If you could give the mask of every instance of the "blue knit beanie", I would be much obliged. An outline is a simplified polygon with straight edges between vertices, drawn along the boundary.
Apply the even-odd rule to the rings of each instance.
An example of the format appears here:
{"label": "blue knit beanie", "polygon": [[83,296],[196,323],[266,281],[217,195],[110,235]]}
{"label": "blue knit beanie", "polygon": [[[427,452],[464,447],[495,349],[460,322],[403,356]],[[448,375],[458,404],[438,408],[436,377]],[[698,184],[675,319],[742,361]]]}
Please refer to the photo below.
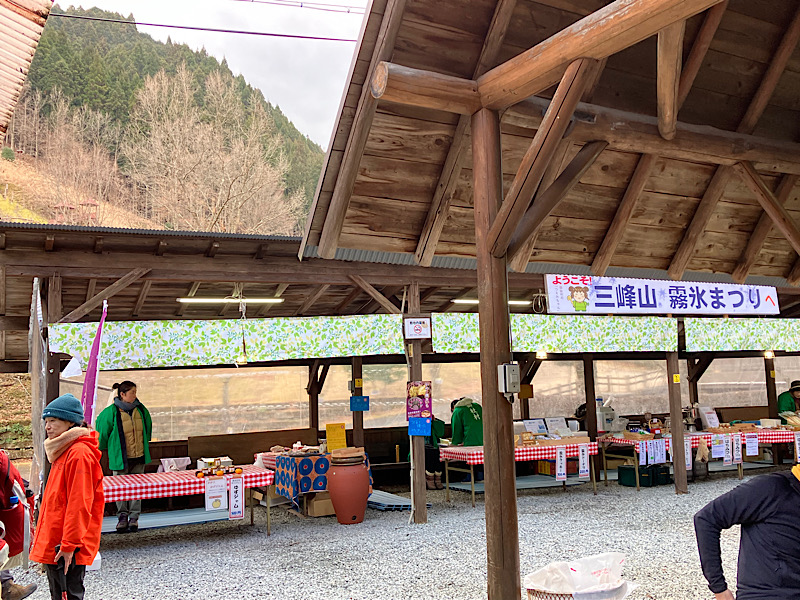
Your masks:
{"label": "blue knit beanie", "polygon": [[84,412],[81,403],[76,397],[68,393],[58,397],[45,407],[42,414],[43,419],[50,417],[60,419],[80,425],[84,420]]}

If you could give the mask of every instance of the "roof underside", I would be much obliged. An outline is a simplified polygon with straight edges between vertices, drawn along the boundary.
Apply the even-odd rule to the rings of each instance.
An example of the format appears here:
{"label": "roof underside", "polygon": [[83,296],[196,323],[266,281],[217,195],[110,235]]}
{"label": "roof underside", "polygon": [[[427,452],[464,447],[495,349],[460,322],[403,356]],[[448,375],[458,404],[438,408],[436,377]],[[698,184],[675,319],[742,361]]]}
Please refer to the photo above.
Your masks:
{"label": "roof underside", "polygon": [[[339,239],[339,248],[415,253],[455,132],[458,115],[423,109],[414,109],[380,101],[371,125]],[[730,0],[678,118],[680,122],[736,132],[798,8],[796,0]],[[716,169],[716,165],[659,156],[655,162],[611,262],[610,267],[666,270],[670,265]],[[590,266],[614,217],[642,154],[610,145],[542,224],[530,261]],[[408,0],[390,59],[392,63],[472,80],[495,8],[496,0]],[[734,174],[694,248],[687,271],[731,274],[763,212],[751,190]],[[375,0],[367,19],[306,232],[304,244],[318,246],[383,16],[385,0]],[[656,36],[609,57],[591,97],[591,104],[655,118],[657,109],[656,76]],[[601,0],[518,0],[500,51],[490,67],[503,63],[609,3]],[[800,50],[794,49],[751,135],[786,142],[800,142]],[[436,257],[475,257],[470,140],[468,135],[463,145],[465,155],[436,253]],[[773,227],[749,271],[750,276],[787,278],[799,256],[781,233]],[[537,130],[522,126],[511,110],[502,117],[502,165],[506,192]],[[687,56],[703,23],[704,13],[687,20],[683,56]],[[793,185],[783,204],[796,221],[800,216],[800,185]],[[758,168],[765,182],[774,192],[785,175]],[[562,166],[575,156],[583,143],[571,145]],[[552,89],[541,95],[551,97]]]}

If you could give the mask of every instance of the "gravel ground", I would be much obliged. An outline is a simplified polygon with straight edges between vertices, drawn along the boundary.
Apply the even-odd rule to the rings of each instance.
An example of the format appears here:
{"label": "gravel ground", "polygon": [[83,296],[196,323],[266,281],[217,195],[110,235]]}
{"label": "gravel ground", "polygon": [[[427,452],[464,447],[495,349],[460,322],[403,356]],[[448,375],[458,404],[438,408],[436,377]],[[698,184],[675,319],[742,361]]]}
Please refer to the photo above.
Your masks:
{"label": "gravel ground", "polygon": [[[103,536],[101,571],[86,573],[87,599],[213,599],[222,598],[296,600],[486,599],[486,560],[484,506],[482,501],[472,510],[468,493],[452,492],[450,506],[444,501],[444,492],[429,492],[429,524],[408,525],[408,512],[381,512],[368,509],[364,524],[339,526],[333,517],[301,519],[280,508],[273,509],[272,537],[266,537],[266,509],[256,509],[256,525],[226,522],[141,531],[135,534]],[[644,488],[640,493],[612,482],[593,497],[590,485],[562,490],[521,491],[518,500],[521,571],[523,576],[553,561],[570,559],[612,550],[627,554],[624,577],[640,585],[631,599],[711,599],[700,570],[691,518],[702,505],[739,484],[735,476],[716,474],[707,482],[690,484],[690,495],[676,496],[670,487]],[[739,536],[738,527],[723,534],[724,566],[733,586]],[[40,588],[30,599],[48,599],[46,578],[32,569],[26,572],[18,569],[15,573],[17,583],[37,582]]]}

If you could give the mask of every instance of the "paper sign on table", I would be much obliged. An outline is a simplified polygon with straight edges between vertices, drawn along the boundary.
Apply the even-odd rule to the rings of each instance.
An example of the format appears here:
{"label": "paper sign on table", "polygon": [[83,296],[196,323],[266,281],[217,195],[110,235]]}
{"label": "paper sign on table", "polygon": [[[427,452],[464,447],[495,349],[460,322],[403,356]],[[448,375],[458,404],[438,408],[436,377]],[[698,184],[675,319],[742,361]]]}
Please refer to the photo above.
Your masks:
{"label": "paper sign on table", "polygon": [[549,417],[545,419],[546,423],[547,431],[551,433],[555,433],[559,430],[569,430],[566,421],[565,417]]}
{"label": "paper sign on table", "polygon": [[326,425],[326,439],[328,451],[347,447],[345,427],[345,423],[332,423]]}
{"label": "paper sign on table", "polygon": [[563,446],[557,446],[556,451],[556,481],[566,481],[567,477],[567,469],[566,448]]}
{"label": "paper sign on table", "polygon": [[759,456],[759,448],[758,433],[746,433],[745,435],[746,453],[745,451],[746,456]]}
{"label": "paper sign on table", "polygon": [[638,447],[639,461],[639,465],[647,465],[647,447],[645,441],[640,441]]}
{"label": "paper sign on table", "polygon": [[733,464],[740,464],[743,462],[742,453],[742,438],[741,434],[734,434],[732,438],[733,449]]}
{"label": "paper sign on table", "polygon": [[685,464],[687,470],[693,470],[692,452],[691,439],[684,439]]}
{"label": "paper sign on table", "polygon": [[229,520],[244,519],[244,485],[242,477],[234,477],[230,479],[229,500]]}
{"label": "paper sign on table", "polygon": [[712,437],[711,446],[711,454],[712,458],[724,458],[725,454],[724,441],[724,436],[715,433]]}
{"label": "paper sign on table", "polygon": [[655,464],[655,453],[654,440],[647,440],[647,457],[649,465]]}
{"label": "paper sign on table", "polygon": [[654,454],[654,464],[663,464],[667,462],[666,451],[666,439],[657,439],[653,440]]}
{"label": "paper sign on table", "polygon": [[795,432],[795,461],[800,460],[800,432]]}
{"label": "paper sign on table", "polygon": [[731,437],[728,433],[723,436],[724,451],[723,460],[723,464],[727,466],[732,464],[732,444]]}
{"label": "paper sign on table", "polygon": [[224,477],[209,477],[205,479],[205,511],[223,510],[228,508],[228,499],[226,481]]}
{"label": "paper sign on table", "polygon": [[544,419],[538,418],[523,421],[526,431],[533,433],[547,434],[547,428]]}
{"label": "paper sign on table", "polygon": [[578,448],[579,450],[579,479],[586,479],[590,477],[589,454],[589,448],[588,444],[580,444]]}
{"label": "paper sign on table", "polygon": [[432,419],[430,417],[426,418],[418,417],[411,417],[408,422],[409,422],[408,432],[409,436],[431,436]]}

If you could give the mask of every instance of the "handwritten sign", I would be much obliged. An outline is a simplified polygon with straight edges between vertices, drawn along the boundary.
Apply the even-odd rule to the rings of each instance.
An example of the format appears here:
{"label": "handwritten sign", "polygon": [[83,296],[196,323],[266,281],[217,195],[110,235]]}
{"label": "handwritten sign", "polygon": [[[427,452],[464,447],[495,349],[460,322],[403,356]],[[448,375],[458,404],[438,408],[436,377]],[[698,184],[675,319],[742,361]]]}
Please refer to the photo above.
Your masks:
{"label": "handwritten sign", "polygon": [[205,511],[224,510],[228,508],[228,502],[226,481],[224,477],[207,477],[205,480]]}
{"label": "handwritten sign", "polygon": [[566,481],[567,477],[567,467],[566,448],[563,446],[557,446],[556,457],[556,481]]}
{"label": "handwritten sign", "polygon": [[759,453],[759,448],[758,433],[746,433],[745,436],[746,453],[745,451],[746,456],[758,456],[760,452]]}
{"label": "handwritten sign", "polygon": [[646,442],[642,441],[638,444],[639,465],[643,466],[647,466],[647,447]]}
{"label": "handwritten sign", "polygon": [[331,423],[326,425],[326,436],[327,448],[329,452],[336,449],[347,447],[346,436],[345,423]]}
{"label": "handwritten sign", "polygon": [[740,464],[743,462],[742,451],[742,438],[741,434],[734,434],[732,438],[732,442],[733,446],[732,451],[733,451],[732,458],[734,464]]}
{"label": "handwritten sign", "polygon": [[647,440],[647,456],[648,464],[655,464],[655,447],[654,440]]}
{"label": "handwritten sign", "polygon": [[409,436],[431,436],[432,421],[431,417],[424,418],[420,417],[410,417],[408,423],[408,432]]}
{"label": "handwritten sign", "polygon": [[586,479],[590,477],[589,454],[589,448],[588,444],[580,444],[578,450],[579,448],[579,479]]}
{"label": "handwritten sign", "polygon": [[693,470],[692,452],[691,439],[684,439],[685,464],[687,470]]}
{"label": "handwritten sign", "polygon": [[680,282],[676,281],[570,275],[546,275],[548,310],[551,314],[698,314],[721,315],[779,315],[778,298],[775,287],[703,282]]}
{"label": "handwritten sign", "polygon": [[666,453],[666,440],[662,439],[653,440],[654,458],[654,464],[663,464],[667,462]]}
{"label": "handwritten sign", "polygon": [[244,519],[244,481],[242,477],[234,477],[230,479],[229,498],[229,520]]}
{"label": "handwritten sign", "polygon": [[432,416],[432,387],[430,381],[413,381],[407,383],[406,414],[407,419],[418,417],[427,418]]}
{"label": "handwritten sign", "polygon": [[723,464],[727,466],[732,464],[732,443],[730,435],[727,434],[723,436],[723,445],[724,451],[723,460]]}
{"label": "handwritten sign", "polygon": [[354,412],[357,411],[369,411],[369,396],[350,396],[350,411]]}
{"label": "handwritten sign", "polygon": [[711,454],[712,458],[724,458],[725,454],[724,440],[724,436],[718,434],[712,435],[711,450]]}

